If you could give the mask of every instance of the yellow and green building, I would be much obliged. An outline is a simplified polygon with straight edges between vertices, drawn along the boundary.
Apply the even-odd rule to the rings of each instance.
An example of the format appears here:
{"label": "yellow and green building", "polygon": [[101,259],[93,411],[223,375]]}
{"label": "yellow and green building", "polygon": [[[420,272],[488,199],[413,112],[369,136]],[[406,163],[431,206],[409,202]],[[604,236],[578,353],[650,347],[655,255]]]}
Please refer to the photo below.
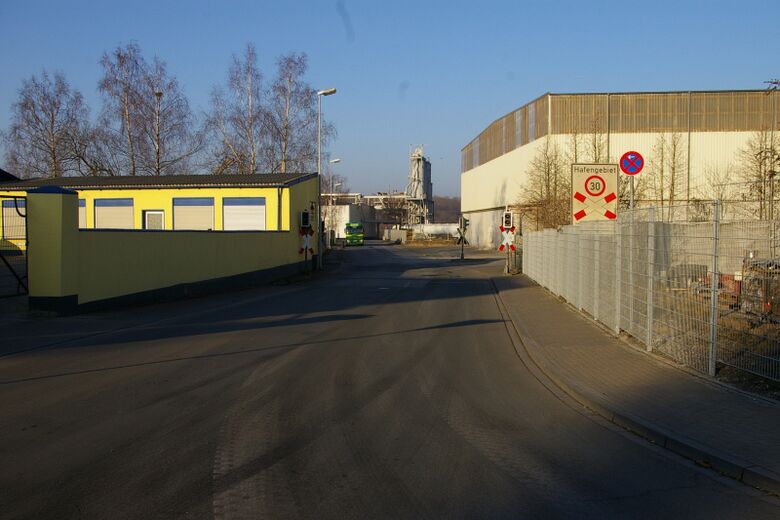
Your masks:
{"label": "yellow and green building", "polygon": [[[319,177],[313,174],[197,175],[158,177],[72,177],[0,182],[0,198],[3,202],[0,236],[22,248],[28,242],[30,307],[69,311],[125,301],[141,301],[245,284],[282,276],[301,270],[304,257],[301,253],[303,241],[299,228],[301,212],[316,212]],[[25,227],[24,236],[20,236],[20,219]],[[18,209],[21,204],[26,218],[20,217]]]}

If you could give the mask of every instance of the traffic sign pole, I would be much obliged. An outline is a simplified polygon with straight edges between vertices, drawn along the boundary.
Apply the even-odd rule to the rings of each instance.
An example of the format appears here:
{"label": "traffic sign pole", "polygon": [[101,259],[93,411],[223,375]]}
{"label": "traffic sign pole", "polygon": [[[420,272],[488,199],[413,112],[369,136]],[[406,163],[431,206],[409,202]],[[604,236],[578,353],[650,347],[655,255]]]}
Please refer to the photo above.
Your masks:
{"label": "traffic sign pole", "polygon": [[634,178],[632,175],[629,179],[630,187],[630,209],[634,209],[635,199],[635,195]]}

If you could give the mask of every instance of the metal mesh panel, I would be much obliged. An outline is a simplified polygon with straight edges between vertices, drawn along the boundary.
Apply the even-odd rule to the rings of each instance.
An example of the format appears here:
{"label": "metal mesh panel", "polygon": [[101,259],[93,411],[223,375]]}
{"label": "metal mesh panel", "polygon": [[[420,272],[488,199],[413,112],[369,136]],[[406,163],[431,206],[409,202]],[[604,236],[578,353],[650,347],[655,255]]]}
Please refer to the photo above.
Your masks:
{"label": "metal mesh panel", "polygon": [[711,222],[693,223],[685,221],[686,210],[684,206],[664,208],[661,221],[655,224],[655,269],[657,278],[654,285],[654,315],[652,347],[679,362],[703,372],[708,372],[711,322],[713,255],[714,228]]}
{"label": "metal mesh panel", "polygon": [[702,372],[715,375],[715,361],[775,380],[780,380],[780,225],[777,221],[721,222],[721,203],[708,203],[704,209],[682,205],[639,209],[623,212],[616,223],[585,223],[556,230],[528,233],[525,237],[525,262],[527,274],[574,306],[616,331],[625,330],[647,347]]}
{"label": "metal mesh panel", "polygon": [[580,286],[580,309],[595,317],[595,309],[597,304],[595,296],[596,279],[594,267],[595,251],[595,244],[592,233],[583,226],[582,230],[577,230],[581,233],[579,261],[580,260],[579,270]]}
{"label": "metal mesh panel", "polygon": [[780,381],[780,259],[778,255],[778,222],[762,221],[725,223],[721,225],[718,248],[720,272],[719,287],[719,313],[717,333],[717,349],[719,362]]}
{"label": "metal mesh panel", "polygon": [[567,226],[563,231],[562,241],[564,241],[565,255],[565,265],[563,273],[563,297],[573,305],[579,308],[578,275],[579,257],[578,244],[578,235],[574,233],[573,227]]}
{"label": "metal mesh panel", "polygon": [[598,274],[598,281],[597,285],[598,291],[597,300],[599,303],[595,317],[610,328],[614,330],[617,326],[616,312],[615,289],[616,274],[615,271],[615,234],[613,232],[596,235],[596,241],[597,249],[596,253],[597,265],[595,270]]}
{"label": "metal mesh panel", "polygon": [[623,213],[619,218],[618,224],[621,237],[621,247],[620,254],[621,258],[620,277],[621,282],[620,315],[620,328],[641,340],[646,341],[648,336],[648,276],[649,240],[650,222],[654,221],[654,208],[643,208]]}
{"label": "metal mesh panel", "polygon": [[27,239],[26,220],[27,210],[25,197],[11,197],[1,196],[0,201],[0,297],[22,294],[27,293]]}

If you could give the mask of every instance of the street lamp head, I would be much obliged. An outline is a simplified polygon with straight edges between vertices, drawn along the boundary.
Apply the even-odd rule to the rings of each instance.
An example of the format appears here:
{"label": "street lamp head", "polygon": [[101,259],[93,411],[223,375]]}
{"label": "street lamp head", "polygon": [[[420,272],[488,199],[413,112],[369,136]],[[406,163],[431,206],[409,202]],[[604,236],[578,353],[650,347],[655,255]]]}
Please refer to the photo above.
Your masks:
{"label": "street lamp head", "polygon": [[320,96],[328,96],[336,93],[336,88],[328,88],[330,89],[326,89],[318,91],[317,90],[317,95]]}
{"label": "street lamp head", "polygon": [[340,158],[334,158],[329,161],[331,165],[332,164],[336,164],[342,161],[341,160]]}
{"label": "street lamp head", "polygon": [[163,92],[161,91],[156,91],[155,94],[155,96],[159,99],[163,96]]}

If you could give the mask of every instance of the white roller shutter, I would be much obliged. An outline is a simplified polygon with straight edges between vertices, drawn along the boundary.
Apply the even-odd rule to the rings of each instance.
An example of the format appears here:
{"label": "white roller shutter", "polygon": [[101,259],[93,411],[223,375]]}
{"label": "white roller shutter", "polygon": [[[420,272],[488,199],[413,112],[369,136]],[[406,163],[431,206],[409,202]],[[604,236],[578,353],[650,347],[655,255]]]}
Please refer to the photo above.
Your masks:
{"label": "white roller shutter", "polygon": [[214,198],[173,198],[173,226],[174,230],[210,230],[214,229]]}
{"label": "white roller shutter", "polygon": [[265,198],[259,197],[227,197],[223,199],[223,230],[266,230]]}
{"label": "white roller shutter", "polygon": [[94,203],[95,207],[95,229],[134,229],[133,208],[133,198],[117,198],[115,199],[95,199]]}
{"label": "white roller shutter", "polygon": [[79,199],[78,204],[78,228],[87,228],[86,221],[86,201],[83,199]]}

